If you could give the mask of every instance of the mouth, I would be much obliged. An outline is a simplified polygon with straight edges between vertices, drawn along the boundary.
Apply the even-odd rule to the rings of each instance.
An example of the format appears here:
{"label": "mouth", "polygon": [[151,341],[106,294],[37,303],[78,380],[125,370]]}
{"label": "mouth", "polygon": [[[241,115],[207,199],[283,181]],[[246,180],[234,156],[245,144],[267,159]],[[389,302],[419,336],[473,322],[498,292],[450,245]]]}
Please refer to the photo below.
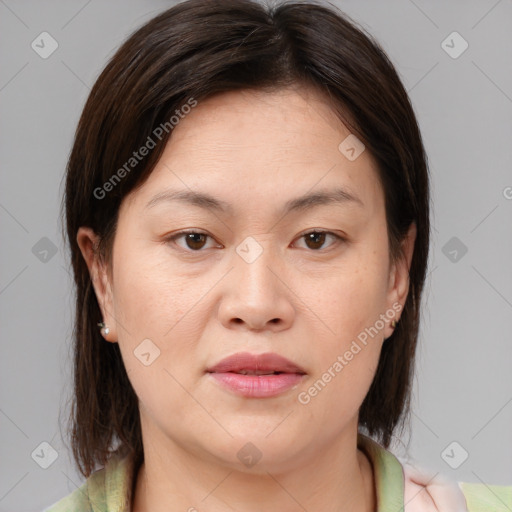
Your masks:
{"label": "mouth", "polygon": [[297,364],[278,354],[274,353],[253,354],[246,352],[237,353],[225,358],[213,366],[206,369],[207,373],[235,373],[245,375],[265,375],[289,373],[298,374],[306,374],[305,370]]}
{"label": "mouth", "polygon": [[248,353],[238,353],[224,359],[206,371],[211,377],[225,389],[247,398],[263,398],[276,396],[296,387],[302,381],[306,374],[304,369],[287,359],[277,354],[270,353],[255,355]]}

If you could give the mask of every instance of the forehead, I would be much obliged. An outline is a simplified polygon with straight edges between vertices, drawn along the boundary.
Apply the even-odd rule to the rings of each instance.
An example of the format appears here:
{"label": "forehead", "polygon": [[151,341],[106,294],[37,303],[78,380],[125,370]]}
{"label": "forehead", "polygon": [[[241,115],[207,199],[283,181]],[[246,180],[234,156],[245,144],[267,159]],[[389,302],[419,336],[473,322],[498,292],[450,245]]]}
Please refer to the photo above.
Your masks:
{"label": "forehead", "polygon": [[144,208],[151,198],[167,189],[193,192],[206,192],[220,199],[238,197],[242,205],[249,206],[251,202],[265,200],[280,205],[307,192],[340,186],[358,196],[365,205],[374,205],[382,193],[374,160],[366,150],[352,162],[340,151],[339,146],[351,133],[336,115],[332,107],[321,95],[310,89],[284,89],[272,93],[259,91],[235,91],[220,94],[198,103],[174,128],[161,157],[148,179],[131,200],[136,200],[138,208]]}
{"label": "forehead", "polygon": [[[269,160],[287,162],[325,159],[329,157],[329,151],[322,159],[320,153],[329,146],[337,148],[340,136],[345,137],[351,133],[336,115],[331,105],[316,91],[310,88],[298,89],[287,88],[271,92],[255,90],[232,91],[216,95],[198,104],[173,130],[167,150],[177,155],[181,151],[185,151],[192,145],[200,155],[214,152],[219,156],[229,157],[231,152],[241,150],[246,156],[253,155],[262,161]],[[260,150],[263,146],[267,149],[263,154]]]}

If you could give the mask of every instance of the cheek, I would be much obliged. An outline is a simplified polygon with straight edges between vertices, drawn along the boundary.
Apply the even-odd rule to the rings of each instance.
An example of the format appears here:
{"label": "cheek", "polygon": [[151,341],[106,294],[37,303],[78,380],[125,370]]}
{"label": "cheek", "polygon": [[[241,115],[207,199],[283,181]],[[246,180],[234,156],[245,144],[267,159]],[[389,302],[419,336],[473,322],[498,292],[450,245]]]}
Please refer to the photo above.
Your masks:
{"label": "cheek", "polygon": [[[313,327],[312,336],[317,331],[317,343],[318,371],[311,380],[321,379],[316,387],[321,388],[325,384],[326,391],[317,394],[323,396],[317,403],[342,403],[349,408],[359,406],[368,390],[377,367],[381,350],[385,324],[380,318],[386,307],[386,279],[387,261],[377,250],[358,253],[351,261],[345,260],[345,265],[332,272],[332,279],[323,281],[322,293],[318,291],[312,298],[311,310],[319,312],[317,328]],[[324,334],[318,335],[319,330]]]}
{"label": "cheek", "polygon": [[117,268],[116,285],[114,299],[116,322],[119,320],[118,341],[124,365],[133,388],[139,399],[139,405],[145,408],[151,417],[158,418],[161,412],[179,408],[185,405],[190,398],[179,384],[183,383],[186,388],[190,368],[194,368],[194,349],[192,341],[197,338],[197,329],[201,327],[194,321],[194,309],[190,313],[192,294],[185,294],[187,289],[180,280],[147,261],[136,265],[131,263],[138,261],[134,258],[119,262]]}
{"label": "cheek", "polygon": [[356,415],[368,391],[377,369],[383,341],[383,331],[375,327],[381,312],[381,301],[377,300],[371,287],[364,287],[362,281],[353,281],[361,286],[347,287],[344,294],[338,291],[338,299],[326,304],[325,323],[329,325],[333,332],[316,337],[314,358],[316,371],[310,376],[301,396],[297,397],[306,414],[321,427],[327,423],[331,424],[334,430],[348,418]]}
{"label": "cheek", "polygon": [[129,256],[119,261],[116,268],[115,281],[114,305],[116,318],[125,325],[127,333],[135,332],[139,335],[144,335],[145,328],[154,335],[161,336],[170,329],[175,322],[186,313],[188,301],[187,288],[184,284],[182,279],[177,278],[168,267],[162,268],[161,262],[151,260],[146,253],[138,255],[132,251]]}
{"label": "cheek", "polygon": [[[142,388],[147,387],[150,378],[154,389],[161,389],[160,384],[169,387],[169,381],[174,382],[166,370],[174,374],[180,382],[190,378],[190,369],[198,366],[198,351],[197,342],[201,337],[201,332],[208,318],[207,301],[199,299],[206,295],[211,285],[211,279],[198,280],[183,275],[169,263],[160,249],[152,251],[145,246],[138,250],[134,248],[124,257],[115,262],[114,280],[115,284],[114,299],[115,316],[120,326],[118,330],[119,344],[127,370],[133,371],[134,380],[138,375],[143,379],[139,384]],[[143,364],[149,360],[155,360],[151,364],[151,371]],[[163,376],[155,376],[153,369],[159,369]]]}
{"label": "cheek", "polygon": [[347,265],[332,272],[331,278],[322,281],[322,290],[318,289],[310,298],[312,310],[319,312],[318,316],[329,328],[329,334],[338,339],[347,342],[349,337],[354,337],[375,323],[379,316],[384,310],[386,303],[386,281],[384,265],[372,258],[366,260],[362,257],[355,258],[353,264]]}

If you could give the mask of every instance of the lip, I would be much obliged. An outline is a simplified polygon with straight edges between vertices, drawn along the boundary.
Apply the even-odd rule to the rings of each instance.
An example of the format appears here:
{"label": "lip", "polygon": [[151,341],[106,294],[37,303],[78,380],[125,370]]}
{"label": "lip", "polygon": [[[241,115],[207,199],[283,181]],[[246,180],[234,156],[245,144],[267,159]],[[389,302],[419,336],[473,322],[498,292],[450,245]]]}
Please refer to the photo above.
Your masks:
{"label": "lip", "polygon": [[230,372],[237,373],[243,370],[256,371],[274,371],[284,373],[306,374],[305,370],[298,365],[278,354],[274,353],[253,354],[246,352],[240,352],[227,357],[211,367],[207,368],[207,373],[221,373]]}
{"label": "lip", "polygon": [[[303,368],[289,360],[275,353],[253,354],[245,352],[233,354],[211,367],[207,368],[206,372],[218,383],[236,393],[245,397],[262,398],[276,396],[288,390],[297,386],[307,373]],[[244,375],[241,371],[262,372],[281,372],[277,374],[259,375]]]}

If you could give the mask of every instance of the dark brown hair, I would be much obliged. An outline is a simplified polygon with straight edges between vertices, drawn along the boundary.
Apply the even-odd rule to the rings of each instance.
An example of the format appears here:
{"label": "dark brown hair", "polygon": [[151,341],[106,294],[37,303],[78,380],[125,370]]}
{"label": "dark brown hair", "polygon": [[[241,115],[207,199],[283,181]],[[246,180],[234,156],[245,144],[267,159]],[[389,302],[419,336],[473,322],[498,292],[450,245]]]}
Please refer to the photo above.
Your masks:
{"label": "dark brown hair", "polygon": [[335,113],[365,145],[377,163],[384,194],[391,261],[402,256],[400,244],[412,222],[416,223],[417,235],[410,273],[409,295],[394,333],[384,344],[376,374],[359,412],[359,426],[387,448],[397,427],[403,427],[410,413],[410,398],[420,315],[420,301],[426,273],[429,244],[429,184],[427,160],[412,105],[395,69],[377,42],[354,22],[335,7],[311,1],[290,1],[270,6],[248,0],[190,0],[178,4],[158,15],[132,34],[110,60],[95,83],[81,115],[67,167],[64,201],[67,233],[76,288],[76,315],[74,327],[74,393],[71,415],[71,445],[78,468],[87,478],[99,463],[104,466],[113,450],[114,441],[130,450],[138,462],[144,459],[137,397],[126,374],[118,344],[105,342],[96,324],[103,319],[87,266],[75,239],[80,226],[90,226],[100,238],[98,253],[111,271],[113,243],[120,204],[125,196],[143,184],[154,168],[172,131],[166,132],[156,147],[100,199],[96,193],[150,136],[192,97],[198,102],[220,92],[248,89],[271,91],[286,87],[312,86],[326,98]]}

